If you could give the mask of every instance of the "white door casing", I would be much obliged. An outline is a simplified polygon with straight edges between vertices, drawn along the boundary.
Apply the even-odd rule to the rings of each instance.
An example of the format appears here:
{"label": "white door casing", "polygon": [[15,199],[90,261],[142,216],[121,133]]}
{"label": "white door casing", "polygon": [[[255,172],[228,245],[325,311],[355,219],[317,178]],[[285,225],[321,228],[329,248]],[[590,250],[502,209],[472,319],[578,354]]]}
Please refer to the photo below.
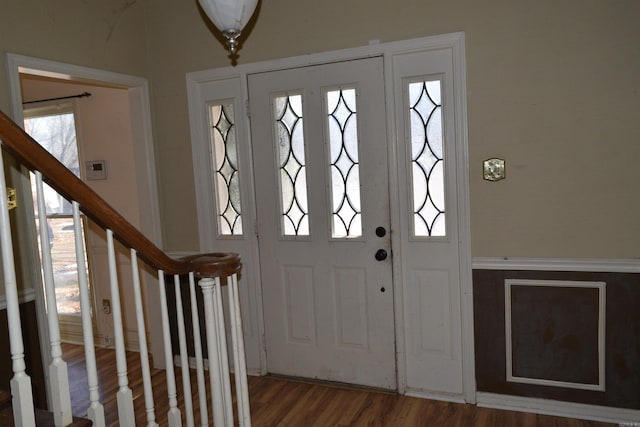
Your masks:
{"label": "white door casing", "polygon": [[[265,374],[261,336],[262,332],[261,325],[262,311],[259,283],[259,264],[253,196],[253,183],[251,157],[248,134],[248,123],[245,105],[243,101],[243,83],[241,77],[233,77],[208,80],[196,86],[189,86],[190,115],[191,129],[194,140],[193,159],[197,180],[195,181],[198,207],[198,221],[201,252],[234,252],[240,255],[242,262],[242,271],[239,284],[239,293],[245,345],[247,372],[251,374]],[[224,235],[220,230],[217,222],[213,183],[215,179],[215,172],[212,167],[211,121],[210,112],[211,105],[230,104],[235,112],[233,125],[237,142],[238,172],[242,225],[242,235]]]}
{"label": "white door casing", "polygon": [[[463,384],[460,264],[459,248],[458,165],[456,159],[456,139],[452,53],[450,49],[435,50],[395,55],[392,62],[394,87],[398,161],[399,231],[402,248],[401,267],[404,311],[407,389],[427,394],[442,393],[458,396],[464,393]],[[411,129],[410,122],[408,84],[423,81],[439,82],[441,97],[442,156],[444,160],[444,215],[446,223],[444,235],[430,236],[418,236],[414,230],[414,211],[421,201],[412,201],[412,188],[419,180],[412,175]],[[430,179],[428,186],[431,191]]]}
{"label": "white door casing", "polygon": [[[140,209],[141,231],[158,246],[162,247],[160,227],[160,219],[156,178],[148,83],[146,79],[134,76],[10,53],[6,53],[6,58],[11,95],[13,119],[20,124],[23,120],[22,93],[20,83],[20,74],[25,73],[81,82],[90,82],[127,89],[129,99],[136,168],[136,183]],[[165,362],[162,347],[162,332],[160,327],[159,312],[150,309],[147,313],[149,324],[149,330],[154,366],[163,369]],[[25,251],[24,258],[30,260],[28,264],[30,271],[25,273],[26,277],[40,278],[39,259],[36,246],[26,243],[30,248],[20,248]],[[39,325],[46,325],[44,297],[38,291],[36,295]],[[147,286],[146,291],[147,306],[158,306],[157,287]],[[23,198],[22,203],[27,206],[31,197],[28,180],[23,180],[20,194]],[[158,280],[146,269],[142,269],[142,284],[153,283]],[[42,348],[47,348],[49,339],[47,328],[40,329],[40,341]],[[28,236],[26,242],[35,242],[34,228],[26,226],[21,232]],[[25,214],[28,224],[33,222],[33,212]],[[46,352],[42,352],[45,359],[51,356]],[[23,178],[19,175],[16,182]]]}
{"label": "white door casing", "polygon": [[[201,235],[201,249],[229,250],[228,242],[215,238],[215,221],[212,217],[213,191],[207,173],[208,137],[203,92],[209,90],[209,97],[232,99],[236,102],[244,120],[249,114],[248,76],[252,74],[379,56],[384,60],[384,86],[385,94],[390,207],[390,238],[393,249],[393,294],[395,313],[395,331],[398,392],[447,400],[475,402],[470,236],[464,37],[462,32],[411,40],[370,45],[363,47],[196,72],[187,74],[194,167],[198,205],[198,216]],[[445,104],[443,110],[448,163],[446,179],[454,178],[447,186],[447,238],[431,242],[410,237],[410,202],[407,187],[410,181],[405,148],[403,81],[434,76],[441,79]],[[255,233],[248,233],[245,240],[233,240],[243,258],[244,269],[249,269],[253,277],[243,282],[251,303],[243,309],[243,322],[246,316],[256,323],[244,328],[254,328],[257,333],[247,339],[247,356],[260,364],[252,370],[267,373],[264,335],[265,321],[262,310],[262,284],[260,280],[260,259],[257,252],[258,241]],[[256,230],[256,193],[253,188],[253,165],[264,161],[251,151],[251,135],[257,131],[247,123],[244,130],[246,139],[239,141],[241,174],[244,180],[243,191],[250,193],[243,196],[243,222],[248,230]],[[238,88],[235,92],[215,96],[213,86]],[[435,296],[444,304],[434,307],[430,299]]]}
{"label": "white door casing", "polygon": [[[391,389],[396,387],[393,301],[390,258],[376,261],[375,254],[380,249],[391,252],[388,235],[376,236],[377,226],[389,230],[389,213],[383,69],[383,60],[379,57],[249,75],[249,87],[256,195],[268,371],[272,373],[344,382]],[[360,176],[360,192],[361,206],[362,235],[357,237],[334,237],[332,231],[332,196],[329,185],[331,172],[328,135],[329,121],[333,120],[326,105],[327,92],[355,89],[356,102],[349,107],[356,110],[359,148],[356,158]],[[273,102],[275,97],[300,96],[305,150],[297,154],[306,167],[297,174],[306,173],[306,185],[296,185],[296,193],[308,191],[309,235],[285,235],[282,208],[280,159]]]}

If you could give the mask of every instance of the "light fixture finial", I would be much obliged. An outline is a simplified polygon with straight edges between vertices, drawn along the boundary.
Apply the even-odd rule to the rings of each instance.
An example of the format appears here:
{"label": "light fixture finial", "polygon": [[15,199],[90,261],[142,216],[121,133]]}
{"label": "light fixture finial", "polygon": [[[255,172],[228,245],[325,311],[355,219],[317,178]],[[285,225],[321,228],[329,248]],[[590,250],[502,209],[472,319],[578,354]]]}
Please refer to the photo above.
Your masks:
{"label": "light fixture finial", "polygon": [[221,32],[225,38],[229,51],[232,55],[236,54],[239,45],[238,39],[243,29],[255,11],[257,6],[258,0],[198,0],[202,8],[212,22]]}

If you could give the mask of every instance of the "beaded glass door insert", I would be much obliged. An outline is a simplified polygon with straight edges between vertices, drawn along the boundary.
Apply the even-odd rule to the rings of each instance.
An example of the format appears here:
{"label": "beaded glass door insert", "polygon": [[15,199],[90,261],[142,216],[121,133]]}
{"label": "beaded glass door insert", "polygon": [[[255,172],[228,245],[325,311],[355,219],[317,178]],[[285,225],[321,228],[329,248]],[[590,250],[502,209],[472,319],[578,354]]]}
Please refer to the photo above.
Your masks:
{"label": "beaded glass door insert", "polygon": [[243,234],[240,194],[237,147],[234,119],[233,103],[217,104],[210,106],[211,141],[212,147],[212,161],[215,172],[214,181],[216,193],[216,210],[218,229],[218,234],[222,236],[237,236]]}
{"label": "beaded glass door insert", "polygon": [[444,166],[445,162],[443,144],[441,86],[440,80],[424,81],[408,83],[408,102],[410,129],[411,174],[413,210],[413,237],[446,237],[446,220],[444,174]]}
{"label": "beaded glass door insert", "polygon": [[276,133],[279,161],[282,232],[283,236],[309,236],[309,218],[308,211],[304,131],[303,127],[302,96],[298,94],[294,95],[278,96],[274,98],[274,118],[276,126]]}
{"label": "beaded glass door insert", "polygon": [[362,236],[362,228],[360,198],[360,186],[356,94],[355,88],[327,91],[326,97],[330,162],[331,197],[332,205],[332,238],[350,238]]}

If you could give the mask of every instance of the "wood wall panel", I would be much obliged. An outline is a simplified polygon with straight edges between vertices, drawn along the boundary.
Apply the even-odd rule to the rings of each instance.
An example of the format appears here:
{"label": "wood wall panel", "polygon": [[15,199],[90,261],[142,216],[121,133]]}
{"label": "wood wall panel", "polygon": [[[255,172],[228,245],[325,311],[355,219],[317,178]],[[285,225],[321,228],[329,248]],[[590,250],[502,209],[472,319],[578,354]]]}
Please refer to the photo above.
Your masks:
{"label": "wood wall panel", "polygon": [[[20,311],[22,326],[26,368],[27,374],[31,377],[35,408],[45,409],[47,405],[46,398],[46,387],[43,366],[41,360],[41,352],[38,334],[38,329],[35,302],[32,301],[20,304]],[[10,391],[9,383],[13,375],[11,359],[8,326],[7,314],[6,310],[0,310],[0,390]]]}
{"label": "wood wall panel", "polygon": [[[476,269],[473,273],[476,379],[478,391],[624,408],[640,409],[640,329],[640,273],[613,273],[489,270]],[[509,279],[606,282],[606,308],[604,353],[605,359],[605,391],[583,390],[572,388],[508,382],[506,376],[505,295],[505,282]],[[594,361],[593,342],[586,342],[584,348],[571,350],[571,357]],[[541,360],[540,365],[528,366],[528,370],[539,375],[545,370],[555,375],[541,364],[545,363],[555,369],[553,357],[565,357],[558,351],[551,359]],[[573,297],[561,292],[550,296],[548,307],[569,306],[566,299]],[[579,321],[584,329],[579,333],[585,341],[593,340],[593,320]],[[593,368],[586,368],[580,372],[571,374],[573,379],[593,381]],[[581,297],[587,305],[594,304],[588,293]],[[535,363],[535,358],[529,358],[526,363]],[[526,317],[527,312],[523,311],[518,315]],[[593,317],[586,315],[585,320]]]}

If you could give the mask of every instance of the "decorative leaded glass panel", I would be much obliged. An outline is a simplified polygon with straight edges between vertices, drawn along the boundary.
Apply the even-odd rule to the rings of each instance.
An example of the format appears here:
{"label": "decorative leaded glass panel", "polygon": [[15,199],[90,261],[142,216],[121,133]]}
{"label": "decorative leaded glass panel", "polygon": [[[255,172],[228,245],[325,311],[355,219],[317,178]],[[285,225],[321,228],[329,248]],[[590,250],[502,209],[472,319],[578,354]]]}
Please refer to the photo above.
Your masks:
{"label": "decorative leaded glass panel", "polygon": [[332,238],[350,238],[362,236],[362,228],[360,198],[360,189],[357,124],[356,95],[355,89],[342,89],[327,92],[327,115],[329,134],[331,195],[332,201]]}
{"label": "decorative leaded glass panel", "polygon": [[214,181],[216,194],[218,226],[218,234],[223,235],[243,235],[238,164],[237,145],[234,118],[233,104],[228,104],[218,104],[210,106],[212,153],[213,168],[215,172]]}
{"label": "decorative leaded glass panel", "polygon": [[305,154],[305,145],[303,128],[302,95],[287,95],[274,98],[274,119],[276,127],[276,134],[279,164],[282,217],[282,234],[286,236],[309,236],[309,224]]}
{"label": "decorative leaded glass panel", "polygon": [[444,174],[444,158],[441,93],[441,82],[438,80],[409,83],[408,88],[409,98],[408,103],[410,118],[411,155],[412,167],[413,231],[415,237],[441,237],[446,235],[446,230]]}

